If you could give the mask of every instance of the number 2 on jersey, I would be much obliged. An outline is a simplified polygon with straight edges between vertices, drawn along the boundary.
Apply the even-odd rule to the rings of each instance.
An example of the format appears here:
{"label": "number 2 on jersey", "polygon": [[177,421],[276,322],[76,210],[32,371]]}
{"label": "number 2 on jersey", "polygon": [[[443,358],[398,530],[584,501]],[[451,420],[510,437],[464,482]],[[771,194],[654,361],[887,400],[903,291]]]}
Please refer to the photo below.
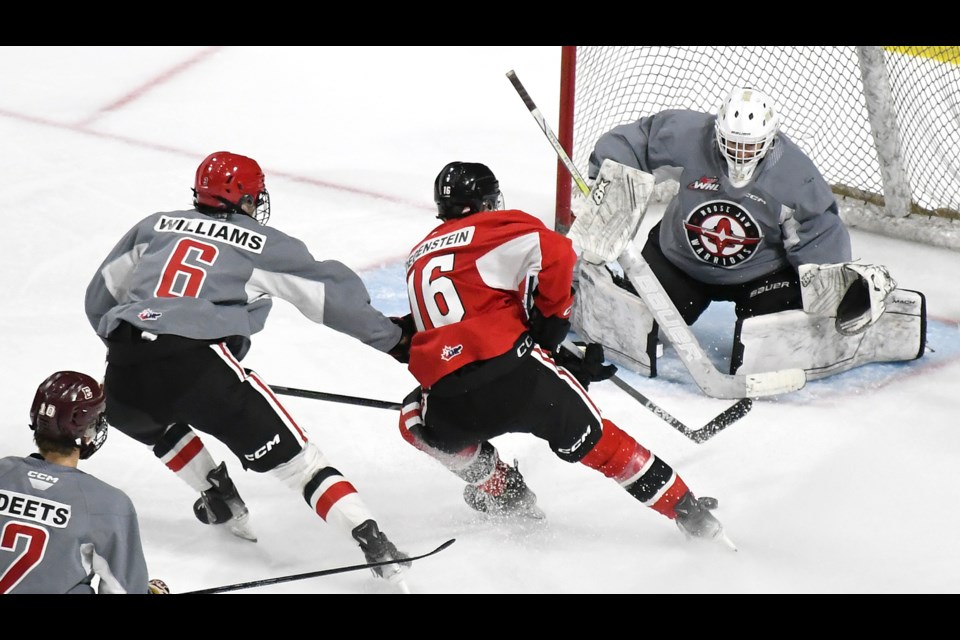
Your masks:
{"label": "number 2 on jersey", "polygon": [[22,551],[3,573],[0,577],[0,594],[7,594],[14,587],[32,570],[42,561],[49,537],[49,533],[41,527],[18,521],[9,521],[0,533],[0,550],[5,551],[16,552],[18,540],[26,543]]}

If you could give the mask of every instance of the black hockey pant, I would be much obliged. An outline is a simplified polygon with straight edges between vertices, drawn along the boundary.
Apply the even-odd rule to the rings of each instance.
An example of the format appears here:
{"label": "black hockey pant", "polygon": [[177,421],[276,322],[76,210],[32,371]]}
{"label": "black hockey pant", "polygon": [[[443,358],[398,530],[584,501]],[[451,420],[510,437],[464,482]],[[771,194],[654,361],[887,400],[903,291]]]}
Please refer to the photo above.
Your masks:
{"label": "black hockey pant", "polygon": [[252,371],[243,368],[223,342],[211,344],[174,336],[161,336],[153,341],[142,340],[138,331],[128,329],[110,342],[104,385],[107,405],[106,416],[110,425],[129,436],[151,447],[156,444],[169,426],[175,423],[184,423],[223,442],[237,457],[245,467],[257,472],[266,472],[291,459],[302,450],[307,439],[305,434],[282,406],[264,381]]}

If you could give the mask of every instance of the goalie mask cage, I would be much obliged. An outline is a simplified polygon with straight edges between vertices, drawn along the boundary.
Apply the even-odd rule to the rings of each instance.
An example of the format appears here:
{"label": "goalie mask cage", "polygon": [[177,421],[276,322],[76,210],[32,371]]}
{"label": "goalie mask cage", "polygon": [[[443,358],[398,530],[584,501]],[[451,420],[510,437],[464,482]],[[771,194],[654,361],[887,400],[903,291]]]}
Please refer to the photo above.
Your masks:
{"label": "goalie mask cage", "polygon": [[[613,127],[668,108],[685,108],[713,113],[733,85],[753,85],[773,96],[782,119],[781,129],[810,156],[836,194],[842,217],[849,226],[960,250],[960,47],[713,47],[562,47],[561,66],[559,140],[582,175],[586,177],[589,157],[598,136]],[[565,168],[558,164],[556,225],[564,233],[571,223],[570,198],[577,190]],[[669,182],[659,185],[654,198],[661,201],[675,194],[678,184]]]}

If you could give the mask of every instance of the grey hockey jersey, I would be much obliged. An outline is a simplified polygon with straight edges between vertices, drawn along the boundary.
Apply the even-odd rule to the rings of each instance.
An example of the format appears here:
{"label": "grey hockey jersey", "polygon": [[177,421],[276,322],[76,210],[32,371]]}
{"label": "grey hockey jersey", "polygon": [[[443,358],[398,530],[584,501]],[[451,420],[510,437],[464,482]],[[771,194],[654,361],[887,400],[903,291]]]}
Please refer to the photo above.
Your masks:
{"label": "grey hockey jersey", "polygon": [[590,157],[589,176],[595,178],[604,159],[611,158],[617,162],[655,174],[660,180],[667,176],[679,181],[679,192],[665,210],[659,237],[662,251],[670,261],[692,277],[707,284],[729,285],[747,282],[791,265],[836,263],[851,261],[850,235],[841,220],[831,189],[810,159],[782,131],[773,148],[759,164],[750,182],[741,188],[734,187],[728,177],[726,162],[718,149],[714,131],[715,115],[685,110],[667,110],[612,129],[599,138]]}
{"label": "grey hockey jersey", "polygon": [[371,305],[367,289],[358,275],[340,261],[316,261],[303,242],[271,227],[262,226],[249,216],[238,214],[211,216],[194,209],[151,214],[127,232],[98,268],[86,291],[85,308],[88,320],[99,336],[105,338],[123,321],[155,334],[171,334],[207,341],[236,335],[246,339],[241,358],[245,355],[251,334],[262,331],[274,297],[289,301],[309,319],[353,337],[383,352],[389,351],[400,339],[401,329]]}
{"label": "grey hockey jersey", "polygon": [[97,592],[103,594],[148,594],[148,574],[142,548],[137,514],[129,497],[118,489],[78,469],[50,463],[35,454],[28,457],[7,457],[0,459],[0,594],[51,594],[94,593],[92,582],[95,575],[100,577]]}

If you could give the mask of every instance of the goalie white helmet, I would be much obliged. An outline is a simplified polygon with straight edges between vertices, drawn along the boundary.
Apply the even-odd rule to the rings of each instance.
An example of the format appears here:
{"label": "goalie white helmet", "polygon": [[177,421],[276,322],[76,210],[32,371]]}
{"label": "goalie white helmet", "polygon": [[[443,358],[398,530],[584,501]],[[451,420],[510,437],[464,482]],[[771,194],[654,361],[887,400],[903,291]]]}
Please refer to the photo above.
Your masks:
{"label": "goalie white helmet", "polygon": [[733,89],[723,101],[718,110],[715,125],[716,139],[721,153],[727,162],[729,178],[739,188],[749,182],[760,160],[765,157],[774,145],[779,130],[780,118],[769,95],[749,87],[738,87]]}

